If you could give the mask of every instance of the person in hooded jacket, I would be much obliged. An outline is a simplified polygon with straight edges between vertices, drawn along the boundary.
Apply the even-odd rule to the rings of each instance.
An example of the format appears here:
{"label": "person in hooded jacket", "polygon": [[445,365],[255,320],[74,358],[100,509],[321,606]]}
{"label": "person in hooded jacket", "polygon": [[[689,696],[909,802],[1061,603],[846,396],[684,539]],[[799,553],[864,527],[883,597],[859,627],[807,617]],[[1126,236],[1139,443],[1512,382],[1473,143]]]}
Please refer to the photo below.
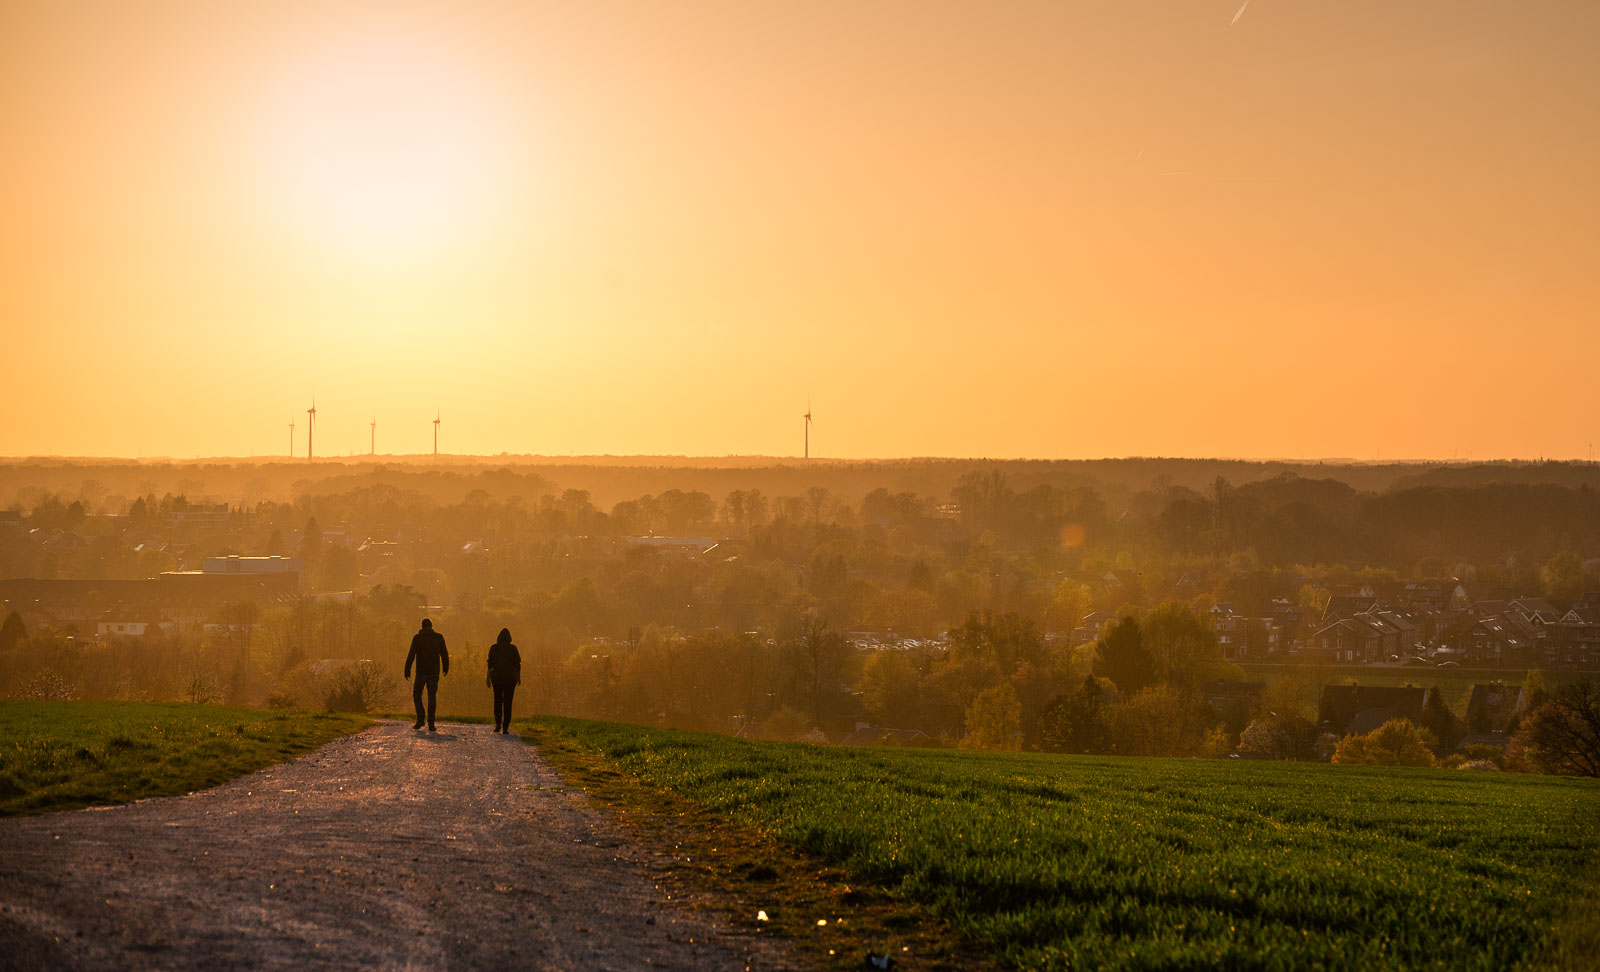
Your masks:
{"label": "person in hooded jacket", "polygon": [[504,734],[509,732],[514,691],[521,681],[521,663],[519,650],[512,642],[509,629],[503,628],[488,653],[486,683],[493,690],[493,707],[495,722],[495,732]]}

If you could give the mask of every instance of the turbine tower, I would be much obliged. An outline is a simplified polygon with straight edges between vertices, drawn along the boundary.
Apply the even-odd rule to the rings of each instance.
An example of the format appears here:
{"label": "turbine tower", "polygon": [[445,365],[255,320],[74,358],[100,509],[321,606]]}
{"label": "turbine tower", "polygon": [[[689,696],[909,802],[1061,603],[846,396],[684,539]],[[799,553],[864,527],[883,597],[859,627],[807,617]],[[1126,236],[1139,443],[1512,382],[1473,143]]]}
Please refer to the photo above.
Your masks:
{"label": "turbine tower", "polygon": [[295,423],[296,422],[292,421],[288,424],[289,432],[289,445],[288,456],[292,459],[294,452],[294,448],[293,444]]}
{"label": "turbine tower", "polygon": [[805,433],[804,444],[804,458],[809,459],[809,432],[812,421],[811,405],[808,396],[808,404],[807,411],[804,415],[804,429]]}
{"label": "turbine tower", "polygon": [[371,432],[371,437],[370,454],[375,456],[375,414],[370,424]]}
{"label": "turbine tower", "polygon": [[313,460],[314,430],[316,411],[315,403],[313,398],[313,404],[308,410],[308,461]]}
{"label": "turbine tower", "polygon": [[436,417],[432,424],[434,425],[434,442],[433,455],[438,456],[438,429],[440,422],[439,414],[436,410]]}

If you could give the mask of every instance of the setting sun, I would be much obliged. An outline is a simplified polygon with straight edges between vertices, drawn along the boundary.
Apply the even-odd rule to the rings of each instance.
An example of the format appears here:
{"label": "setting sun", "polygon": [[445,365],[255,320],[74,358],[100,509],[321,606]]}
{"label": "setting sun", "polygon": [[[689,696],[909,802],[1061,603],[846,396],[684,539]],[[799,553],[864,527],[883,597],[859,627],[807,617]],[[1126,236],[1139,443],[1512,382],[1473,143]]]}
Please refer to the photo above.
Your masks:
{"label": "setting sun", "polygon": [[500,99],[466,57],[426,38],[385,32],[348,32],[310,44],[272,71],[255,125],[253,151],[261,184],[261,201],[281,230],[336,257],[369,261],[435,256],[480,228],[509,192],[515,151],[510,132],[518,121],[496,108]]}

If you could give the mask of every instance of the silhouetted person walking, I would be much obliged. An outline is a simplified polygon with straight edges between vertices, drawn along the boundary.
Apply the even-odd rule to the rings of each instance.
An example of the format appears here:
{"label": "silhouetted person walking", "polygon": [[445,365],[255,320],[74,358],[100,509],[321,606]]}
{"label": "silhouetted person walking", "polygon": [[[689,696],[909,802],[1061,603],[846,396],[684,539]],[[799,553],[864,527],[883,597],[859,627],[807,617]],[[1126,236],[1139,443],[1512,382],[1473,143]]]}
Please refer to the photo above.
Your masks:
{"label": "silhouetted person walking", "polygon": [[508,734],[514,691],[521,681],[520,653],[512,642],[509,630],[504,627],[499,634],[496,643],[490,647],[488,654],[486,683],[492,688],[495,731]]}
{"label": "silhouetted person walking", "polygon": [[[415,662],[416,677],[413,687],[413,696],[416,713],[416,722],[412,729],[419,730],[423,728],[425,715],[427,730],[434,733],[437,692],[440,677],[449,673],[449,654],[443,637],[433,630],[431,620],[424,618],[421,623],[421,628],[413,637],[404,668],[404,677],[410,679]],[[421,697],[425,686],[427,691],[427,706],[425,714]]]}

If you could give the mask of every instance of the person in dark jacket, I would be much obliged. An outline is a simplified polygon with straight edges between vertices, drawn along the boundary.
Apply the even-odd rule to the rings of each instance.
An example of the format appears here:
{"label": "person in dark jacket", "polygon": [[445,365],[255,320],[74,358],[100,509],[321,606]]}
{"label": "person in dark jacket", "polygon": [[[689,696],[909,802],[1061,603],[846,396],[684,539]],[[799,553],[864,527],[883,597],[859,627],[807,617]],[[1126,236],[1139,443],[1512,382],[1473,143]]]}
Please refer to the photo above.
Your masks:
{"label": "person in dark jacket", "polygon": [[435,732],[435,718],[437,691],[440,677],[449,672],[449,657],[444,638],[433,629],[431,620],[424,618],[421,623],[421,628],[413,637],[404,668],[404,677],[408,679],[412,676],[413,663],[415,663],[416,677],[413,687],[413,696],[416,713],[416,722],[412,729],[419,730],[424,727],[423,689],[427,690],[426,726],[429,732]]}
{"label": "person in dark jacket", "polygon": [[495,721],[495,732],[504,734],[509,732],[513,694],[521,679],[521,666],[519,650],[512,642],[509,630],[504,627],[488,653],[486,683],[493,689],[493,706]]}

